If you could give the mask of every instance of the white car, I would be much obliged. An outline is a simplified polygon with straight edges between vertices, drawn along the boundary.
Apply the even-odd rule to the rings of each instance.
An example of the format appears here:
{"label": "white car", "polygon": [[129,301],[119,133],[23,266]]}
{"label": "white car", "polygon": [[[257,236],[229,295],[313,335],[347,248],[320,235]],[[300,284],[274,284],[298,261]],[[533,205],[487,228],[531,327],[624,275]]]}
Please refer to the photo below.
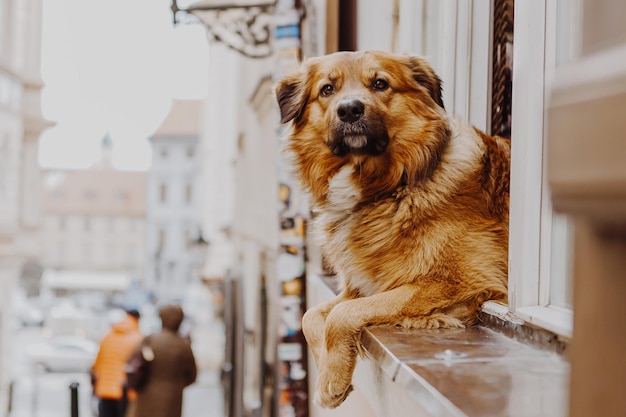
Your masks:
{"label": "white car", "polygon": [[39,343],[27,346],[26,353],[32,366],[48,372],[89,372],[97,354],[99,347],[97,343],[86,339],[74,336],[57,336]]}

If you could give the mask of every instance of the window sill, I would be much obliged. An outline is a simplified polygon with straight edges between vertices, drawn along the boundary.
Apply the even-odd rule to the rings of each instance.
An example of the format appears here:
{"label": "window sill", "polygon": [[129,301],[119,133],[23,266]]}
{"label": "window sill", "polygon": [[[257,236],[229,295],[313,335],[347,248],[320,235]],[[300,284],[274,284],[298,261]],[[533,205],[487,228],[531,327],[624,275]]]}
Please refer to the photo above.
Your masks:
{"label": "window sill", "polygon": [[557,334],[559,334],[571,339],[572,335],[572,330],[573,314],[571,310],[550,306],[531,306],[527,307],[522,307],[517,309],[515,314],[528,323],[547,329]]}
{"label": "window sill", "polygon": [[[412,416],[488,417],[493,416],[567,416],[569,365],[561,353],[565,352],[565,343],[544,331],[528,328],[523,324],[483,311],[480,325],[465,329],[440,329],[432,330],[371,327],[363,331],[362,342],[370,357],[359,361],[353,380],[356,389],[368,399],[375,415]],[[311,302],[316,303],[334,296],[331,280],[310,274],[308,290]],[[342,405],[339,409],[345,415],[350,411]]]}

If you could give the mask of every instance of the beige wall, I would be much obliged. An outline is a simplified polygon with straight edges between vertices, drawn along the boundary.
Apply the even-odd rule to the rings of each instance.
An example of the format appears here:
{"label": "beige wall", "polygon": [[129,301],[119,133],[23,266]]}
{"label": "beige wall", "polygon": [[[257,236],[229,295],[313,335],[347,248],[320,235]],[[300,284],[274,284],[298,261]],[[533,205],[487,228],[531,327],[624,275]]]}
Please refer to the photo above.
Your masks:
{"label": "beige wall", "polygon": [[549,154],[548,173],[555,209],[575,217],[574,278],[574,325],[571,359],[570,417],[597,416],[626,416],[626,361],[623,356],[626,349],[626,309],[623,301],[626,294],[626,257],[626,174],[624,133],[626,129],[626,29],[622,19],[626,13],[626,3],[618,0],[586,0],[584,4],[583,25],[583,55],[580,60],[558,74],[549,115]]}

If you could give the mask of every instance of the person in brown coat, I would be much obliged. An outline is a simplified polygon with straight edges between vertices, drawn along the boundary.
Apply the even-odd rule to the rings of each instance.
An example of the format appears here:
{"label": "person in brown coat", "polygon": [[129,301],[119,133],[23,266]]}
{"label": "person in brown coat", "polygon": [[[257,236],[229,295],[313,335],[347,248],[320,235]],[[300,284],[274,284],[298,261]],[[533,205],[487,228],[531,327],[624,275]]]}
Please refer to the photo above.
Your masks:
{"label": "person in brown coat", "polygon": [[182,412],[183,389],[196,381],[197,371],[195,360],[189,341],[178,334],[178,330],[183,320],[184,316],[182,308],[174,305],[169,305],[160,309],[159,313],[162,323],[162,330],[158,333],[147,336],[143,341],[140,348],[143,352],[150,351],[150,357],[144,356],[149,362],[146,382],[138,389],[136,401],[132,404],[127,416],[134,417],[180,417]]}

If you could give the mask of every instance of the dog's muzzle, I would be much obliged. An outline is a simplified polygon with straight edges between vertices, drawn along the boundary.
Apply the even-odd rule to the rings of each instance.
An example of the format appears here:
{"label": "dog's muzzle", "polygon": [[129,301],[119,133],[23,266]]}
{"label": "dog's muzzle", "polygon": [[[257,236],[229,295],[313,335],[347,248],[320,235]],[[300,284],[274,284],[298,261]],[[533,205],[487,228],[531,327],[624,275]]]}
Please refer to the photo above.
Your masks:
{"label": "dog's muzzle", "polygon": [[348,153],[377,155],[382,153],[390,141],[383,123],[374,114],[366,114],[366,105],[361,101],[354,98],[341,100],[336,108],[336,112],[338,120],[330,136],[328,145],[335,156],[342,156]]}

